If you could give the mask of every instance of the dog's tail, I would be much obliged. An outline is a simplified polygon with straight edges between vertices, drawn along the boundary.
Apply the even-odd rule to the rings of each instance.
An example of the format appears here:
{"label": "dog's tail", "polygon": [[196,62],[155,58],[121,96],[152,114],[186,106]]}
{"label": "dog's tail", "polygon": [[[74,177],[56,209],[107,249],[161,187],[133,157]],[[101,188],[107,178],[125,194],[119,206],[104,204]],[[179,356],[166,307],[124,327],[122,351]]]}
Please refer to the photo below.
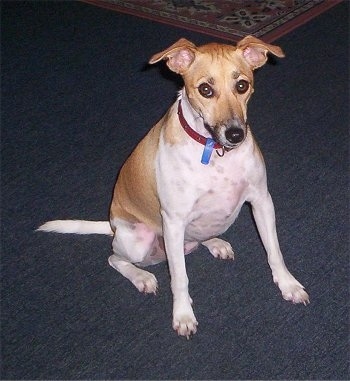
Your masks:
{"label": "dog's tail", "polygon": [[94,234],[113,235],[113,232],[108,221],[97,221],[75,220],[55,220],[44,223],[35,231],[53,232],[67,234]]}

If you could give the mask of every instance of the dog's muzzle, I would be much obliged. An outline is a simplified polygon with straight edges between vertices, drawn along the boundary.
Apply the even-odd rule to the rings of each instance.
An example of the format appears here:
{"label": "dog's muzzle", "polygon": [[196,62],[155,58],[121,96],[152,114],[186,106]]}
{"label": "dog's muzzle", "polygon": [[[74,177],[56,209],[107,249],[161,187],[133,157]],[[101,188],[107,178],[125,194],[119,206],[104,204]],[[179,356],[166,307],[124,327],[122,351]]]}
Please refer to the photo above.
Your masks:
{"label": "dog's muzzle", "polygon": [[225,136],[228,142],[234,145],[234,146],[238,145],[243,142],[244,138],[245,140],[245,134],[246,136],[244,129],[239,127],[229,127],[225,132]]}
{"label": "dog's muzzle", "polygon": [[240,121],[234,120],[227,124],[218,125],[212,128],[206,123],[206,128],[210,131],[213,136],[214,140],[216,141],[228,150],[236,148],[245,140],[247,133],[247,125]]}

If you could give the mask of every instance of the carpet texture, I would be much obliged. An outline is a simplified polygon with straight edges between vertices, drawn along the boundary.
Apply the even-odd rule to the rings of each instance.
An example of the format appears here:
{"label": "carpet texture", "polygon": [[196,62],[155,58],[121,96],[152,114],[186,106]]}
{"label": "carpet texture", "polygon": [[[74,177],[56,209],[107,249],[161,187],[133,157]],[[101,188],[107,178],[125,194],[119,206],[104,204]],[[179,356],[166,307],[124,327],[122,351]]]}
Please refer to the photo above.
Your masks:
{"label": "carpet texture", "polygon": [[267,42],[271,42],[338,4],[341,0],[271,0],[267,1],[255,0],[222,0],[218,1],[194,0],[81,0],[88,3],[109,9],[130,14],[171,25],[176,25],[180,27],[236,42],[248,35],[253,35],[258,38],[262,38]]}
{"label": "carpet texture", "polygon": [[284,48],[287,57],[267,65],[256,73],[255,92],[249,106],[249,121],[266,159],[270,190],[275,203],[280,244],[289,269],[306,287],[312,302],[306,307],[285,302],[272,281],[265,254],[253,223],[249,207],[245,206],[233,227],[224,234],[236,250],[236,260],[230,263],[215,260],[204,247],[186,258],[191,294],[199,324],[199,332],[190,341],[176,336],[171,327],[172,299],[167,265],[163,263],[149,269],[159,278],[158,296],[140,294],[131,284],[108,265],[107,259],[111,252],[111,238],[102,236],[67,236],[34,232],[35,228],[47,220],[61,218],[106,219],[113,186],[118,170],[135,145],[172,103],[181,83],[161,65],[149,67],[145,64],[151,56],[183,37],[199,44],[212,41],[208,36],[118,13],[79,2],[2,2],[1,25],[2,50],[1,121],[1,252],[1,379],[323,379],[332,380],[349,379],[349,290],[348,103],[349,56],[348,23],[349,2],[344,2],[275,42]]}

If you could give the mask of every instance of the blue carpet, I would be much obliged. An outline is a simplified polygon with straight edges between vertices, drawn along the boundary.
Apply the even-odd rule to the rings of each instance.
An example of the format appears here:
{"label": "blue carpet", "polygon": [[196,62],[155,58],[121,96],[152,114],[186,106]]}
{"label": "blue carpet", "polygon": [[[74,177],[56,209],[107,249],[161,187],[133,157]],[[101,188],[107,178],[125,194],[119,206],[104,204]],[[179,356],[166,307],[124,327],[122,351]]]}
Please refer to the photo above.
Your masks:
{"label": "blue carpet", "polygon": [[348,20],[349,2],[342,3],[276,42],[286,51],[286,58],[264,67],[256,73],[255,93],[249,105],[249,120],[266,159],[270,189],[275,203],[280,243],[289,269],[306,287],[312,300],[309,307],[295,306],[284,301],[272,281],[265,254],[253,223],[249,207],[244,207],[236,223],[225,235],[237,253],[234,263],[217,262],[203,247],[186,260],[200,331],[189,341],[177,337],[171,327],[172,303],[167,266],[163,263],[151,268],[159,280],[160,290],[157,296],[144,296],[107,264],[111,241],[109,237],[56,235],[35,233],[34,229],[46,220],[60,218],[106,219],[115,177],[123,162],[139,140],[161,116],[174,99],[179,82],[159,66],[147,67],[149,57],[184,36],[198,44],[210,41],[210,37],[75,2],[3,2],[1,20],[2,57],[1,164],[2,211],[1,302],[1,379],[349,379],[349,310],[348,117]]}

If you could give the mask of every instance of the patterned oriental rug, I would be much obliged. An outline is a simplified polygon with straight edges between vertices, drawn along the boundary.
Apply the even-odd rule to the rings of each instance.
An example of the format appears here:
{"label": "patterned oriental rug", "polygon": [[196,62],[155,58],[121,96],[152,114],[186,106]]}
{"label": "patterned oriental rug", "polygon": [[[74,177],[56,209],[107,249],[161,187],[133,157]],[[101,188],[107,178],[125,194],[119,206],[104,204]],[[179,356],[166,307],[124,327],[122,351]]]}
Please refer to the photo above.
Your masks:
{"label": "patterned oriental rug", "polygon": [[213,36],[237,42],[243,37],[250,34],[263,39],[267,42],[271,42],[291,31],[344,0],[219,0],[215,1],[201,0],[81,0],[87,3],[163,23],[207,34]]}

